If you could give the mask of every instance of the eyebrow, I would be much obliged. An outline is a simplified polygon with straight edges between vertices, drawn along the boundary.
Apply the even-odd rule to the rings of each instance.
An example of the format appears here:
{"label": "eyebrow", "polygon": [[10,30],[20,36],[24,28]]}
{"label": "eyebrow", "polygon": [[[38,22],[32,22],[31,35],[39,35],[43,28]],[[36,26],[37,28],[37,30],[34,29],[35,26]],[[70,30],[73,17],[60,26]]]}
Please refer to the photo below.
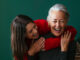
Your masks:
{"label": "eyebrow", "polygon": [[56,20],[58,19],[54,19],[52,20]]}
{"label": "eyebrow", "polygon": [[63,21],[65,20],[61,19],[59,19]]}

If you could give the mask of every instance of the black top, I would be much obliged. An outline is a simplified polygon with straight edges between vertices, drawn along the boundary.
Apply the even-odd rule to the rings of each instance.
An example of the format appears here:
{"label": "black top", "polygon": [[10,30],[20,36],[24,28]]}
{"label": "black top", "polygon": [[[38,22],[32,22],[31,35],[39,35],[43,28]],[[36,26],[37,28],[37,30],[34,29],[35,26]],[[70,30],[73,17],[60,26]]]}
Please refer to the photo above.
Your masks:
{"label": "black top", "polygon": [[[39,59],[35,59],[36,54],[35,56],[28,56],[28,60],[74,60],[75,59],[74,56],[75,58],[76,46],[76,42],[74,41],[72,42],[70,42],[68,48],[67,52],[61,52],[61,48],[60,47],[54,48],[50,50],[46,51],[41,51],[37,54],[37,58]],[[52,36],[54,35],[49,32],[47,35],[46,33],[44,37],[47,38],[51,37],[55,37],[56,36]]]}

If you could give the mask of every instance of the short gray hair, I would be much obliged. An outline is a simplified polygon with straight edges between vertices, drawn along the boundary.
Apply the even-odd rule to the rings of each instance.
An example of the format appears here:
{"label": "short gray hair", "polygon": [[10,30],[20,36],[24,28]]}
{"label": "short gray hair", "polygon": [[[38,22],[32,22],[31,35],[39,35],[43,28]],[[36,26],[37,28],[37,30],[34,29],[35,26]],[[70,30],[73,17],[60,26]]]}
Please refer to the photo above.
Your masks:
{"label": "short gray hair", "polygon": [[56,4],[52,6],[49,10],[47,18],[47,22],[50,18],[50,15],[51,11],[61,11],[65,13],[66,14],[66,18],[69,18],[69,14],[66,7],[64,5],[60,4]]}

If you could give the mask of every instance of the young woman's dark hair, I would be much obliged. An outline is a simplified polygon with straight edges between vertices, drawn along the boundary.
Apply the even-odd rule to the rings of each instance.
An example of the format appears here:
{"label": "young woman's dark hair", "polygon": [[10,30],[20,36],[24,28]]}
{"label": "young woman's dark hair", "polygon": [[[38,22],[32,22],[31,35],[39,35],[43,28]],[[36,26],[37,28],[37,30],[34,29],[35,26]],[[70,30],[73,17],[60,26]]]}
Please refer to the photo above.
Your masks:
{"label": "young woman's dark hair", "polygon": [[16,16],[11,25],[11,46],[12,48],[13,56],[16,56],[18,60],[23,60],[24,53],[26,53],[28,49],[28,46],[27,46],[25,41],[26,37],[26,25],[30,23],[34,23],[32,19],[27,16],[23,15],[20,15]]}

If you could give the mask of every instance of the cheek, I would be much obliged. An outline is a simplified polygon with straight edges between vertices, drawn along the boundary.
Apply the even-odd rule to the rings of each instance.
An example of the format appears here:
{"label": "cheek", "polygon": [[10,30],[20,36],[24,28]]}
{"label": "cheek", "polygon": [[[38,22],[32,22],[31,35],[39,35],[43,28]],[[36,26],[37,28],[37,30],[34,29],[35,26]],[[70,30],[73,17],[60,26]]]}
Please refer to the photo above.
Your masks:
{"label": "cheek", "polygon": [[52,22],[49,23],[50,27],[55,27],[56,24]]}
{"label": "cheek", "polygon": [[62,29],[60,30],[64,31],[66,26],[67,25],[63,24],[61,26]]}
{"label": "cheek", "polygon": [[32,34],[27,34],[27,38],[30,39],[34,38],[33,37]]}
{"label": "cheek", "polygon": [[65,24],[61,24],[61,27],[64,28],[65,26]]}
{"label": "cheek", "polygon": [[60,27],[65,28],[67,24],[65,23],[64,23],[60,25],[62,26]]}

